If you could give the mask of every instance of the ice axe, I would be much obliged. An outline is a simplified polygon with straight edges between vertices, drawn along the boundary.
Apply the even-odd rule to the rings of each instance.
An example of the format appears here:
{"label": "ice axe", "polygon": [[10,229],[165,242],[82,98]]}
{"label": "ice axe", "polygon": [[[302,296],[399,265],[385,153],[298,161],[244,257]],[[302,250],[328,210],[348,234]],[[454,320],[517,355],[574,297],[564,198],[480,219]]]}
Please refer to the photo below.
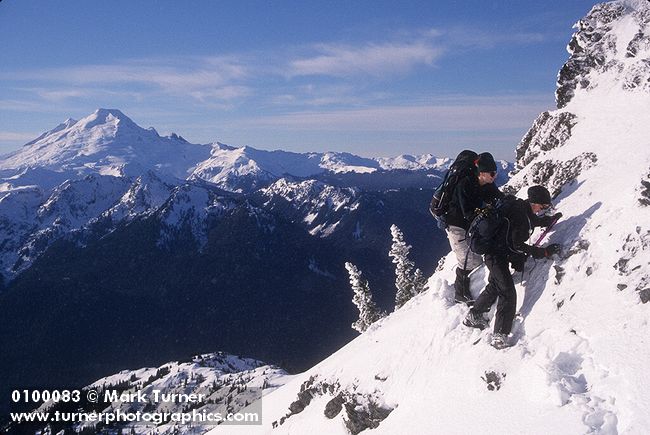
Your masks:
{"label": "ice axe", "polygon": [[559,218],[560,217],[556,217],[551,223],[542,233],[533,246],[539,246],[539,245],[546,236],[557,222],[558,222]]}

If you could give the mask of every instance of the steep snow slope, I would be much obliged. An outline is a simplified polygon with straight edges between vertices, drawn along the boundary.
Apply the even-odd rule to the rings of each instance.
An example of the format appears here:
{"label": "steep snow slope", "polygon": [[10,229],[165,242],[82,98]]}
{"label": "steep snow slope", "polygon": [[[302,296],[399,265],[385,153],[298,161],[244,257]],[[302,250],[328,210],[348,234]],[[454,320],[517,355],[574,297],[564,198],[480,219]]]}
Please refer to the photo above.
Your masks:
{"label": "steep snow slope", "polygon": [[[630,0],[597,5],[579,24],[571,44],[569,65],[592,55],[596,60],[574,71],[572,93],[565,93],[566,73],[559,76],[558,110],[541,115],[517,148],[517,173],[506,188],[522,197],[531,183],[547,184],[554,195],[555,207],[565,215],[544,243],[563,243],[563,253],[552,260],[529,260],[523,278],[517,274],[518,314],[511,340],[514,346],[499,351],[486,344],[487,333],[467,328],[461,324],[468,308],[452,303],[455,260],[449,255],[429,281],[429,289],[320,364],[264,398],[264,422],[258,433],[306,433],[315,429],[324,434],[358,433],[368,427],[381,434],[443,433],[538,434],[641,434],[650,431],[650,391],[646,369],[650,356],[650,310],[650,210],[646,195],[650,176],[650,97],[645,77],[638,86],[628,86],[630,70],[640,78],[648,75],[650,2]],[[472,290],[476,295],[486,284],[486,271],[483,266],[472,275]],[[252,433],[250,427],[219,427],[212,433]]]}

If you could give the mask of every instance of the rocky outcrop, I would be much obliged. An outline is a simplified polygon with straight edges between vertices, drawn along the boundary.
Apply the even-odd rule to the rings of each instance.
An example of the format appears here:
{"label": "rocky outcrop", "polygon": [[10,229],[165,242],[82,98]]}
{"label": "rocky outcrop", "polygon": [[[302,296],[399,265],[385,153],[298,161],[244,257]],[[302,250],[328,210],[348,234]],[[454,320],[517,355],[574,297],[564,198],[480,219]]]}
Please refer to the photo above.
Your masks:
{"label": "rocky outcrop", "polygon": [[[613,81],[619,82],[622,88],[629,91],[639,88],[650,90],[650,60],[647,56],[650,52],[650,3],[644,0],[626,0],[609,2],[596,5],[585,18],[581,19],[575,26],[576,30],[567,48],[571,55],[558,74],[556,96],[557,108],[563,108],[571,101],[579,89],[592,89],[598,86],[594,75],[611,72]],[[626,28],[629,19],[640,29],[627,40],[620,40],[628,37],[628,32],[617,31],[617,27]]]}
{"label": "rocky outcrop", "polygon": [[539,115],[532,126],[516,148],[516,170],[519,170],[531,162],[542,153],[554,149],[563,145],[571,136],[571,132],[577,121],[576,116],[569,112],[550,112],[546,111]]}
{"label": "rocky outcrop", "polygon": [[630,285],[634,287],[638,293],[641,302],[646,303],[650,300],[650,275],[647,274],[646,269],[647,264],[638,259],[643,258],[642,252],[650,249],[650,230],[645,230],[638,225],[634,232],[629,234],[620,248],[615,251],[621,256],[616,263],[612,266],[621,278],[629,284],[619,284],[618,289],[625,290]]}
{"label": "rocky outcrop", "polygon": [[563,161],[558,161],[551,159],[536,162],[532,163],[523,176],[505,186],[503,190],[508,193],[515,193],[525,186],[530,186],[540,184],[545,186],[549,191],[553,198],[560,194],[564,186],[572,182],[584,171],[594,166],[597,161],[597,156],[593,153],[589,152],[585,152],[569,160]]}
{"label": "rocky outcrop", "polygon": [[650,206],[650,171],[645,178],[641,180],[641,187],[639,192],[641,197],[637,199],[642,206]]}
{"label": "rocky outcrop", "polygon": [[302,384],[296,400],[289,405],[289,412],[271,425],[275,428],[285,423],[288,418],[300,413],[309,406],[314,398],[327,395],[333,398],[326,403],[323,413],[328,419],[332,419],[344,412],[343,421],[350,435],[356,435],[365,430],[377,428],[383,420],[394,410],[382,404],[382,401],[377,392],[367,393],[356,391],[357,387],[344,390],[338,382],[318,381],[316,376],[312,376]]}
{"label": "rocky outcrop", "polygon": [[593,70],[600,71],[613,65],[608,64],[607,52],[616,52],[616,36],[609,33],[613,28],[612,23],[622,16],[625,9],[623,5],[617,2],[596,5],[587,16],[579,21],[575,26],[578,30],[573,35],[567,49],[571,55],[558,74],[556,96],[557,108],[564,108],[575,94],[576,89],[588,89],[591,84],[589,76]]}

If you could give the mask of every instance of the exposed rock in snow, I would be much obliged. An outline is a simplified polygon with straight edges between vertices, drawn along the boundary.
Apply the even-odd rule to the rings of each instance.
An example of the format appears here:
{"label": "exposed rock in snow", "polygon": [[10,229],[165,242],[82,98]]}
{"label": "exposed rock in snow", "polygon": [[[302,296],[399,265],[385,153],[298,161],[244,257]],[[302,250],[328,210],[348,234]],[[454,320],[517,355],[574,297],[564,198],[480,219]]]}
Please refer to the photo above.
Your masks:
{"label": "exposed rock in snow", "polygon": [[516,168],[521,169],[541,154],[563,145],[571,137],[571,130],[576,122],[576,118],[574,114],[567,112],[560,112],[552,114],[548,112],[543,112],[535,121],[530,129],[518,145],[516,151]]}
{"label": "exposed rock in snow", "polygon": [[309,180],[298,182],[294,182],[284,179],[280,179],[267,188],[259,190],[265,201],[265,206],[273,209],[278,207],[289,208],[295,216],[306,216],[303,220],[311,234],[322,237],[326,237],[333,231],[343,215],[357,208],[358,190],[353,188],[340,188],[328,185],[315,180]]}
{"label": "exposed rock in snow", "polygon": [[187,183],[175,188],[162,206],[155,211],[161,221],[161,232],[158,246],[166,246],[169,242],[187,235],[197,242],[199,249],[204,246],[207,241],[207,229],[209,225],[209,219],[216,218],[234,207],[236,202],[231,195],[224,196],[219,190],[211,186],[194,183]]}
{"label": "exposed rock in snow", "polygon": [[[578,90],[587,90],[602,86],[614,85],[627,91],[637,89],[650,90],[650,63],[648,59],[650,52],[650,38],[647,33],[650,26],[650,14],[647,9],[647,0],[622,0],[598,4],[592,8],[589,14],[575,25],[576,30],[567,48],[571,56],[559,72],[556,96],[558,108],[563,108],[572,100]],[[607,77],[609,81],[603,82],[602,77]]]}

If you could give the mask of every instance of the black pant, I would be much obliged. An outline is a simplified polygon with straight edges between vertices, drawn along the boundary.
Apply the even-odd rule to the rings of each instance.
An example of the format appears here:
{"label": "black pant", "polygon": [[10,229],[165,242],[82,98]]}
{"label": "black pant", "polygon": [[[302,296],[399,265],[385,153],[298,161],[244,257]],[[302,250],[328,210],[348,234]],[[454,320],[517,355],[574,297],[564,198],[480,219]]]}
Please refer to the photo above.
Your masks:
{"label": "black pant", "polygon": [[485,263],[490,273],[487,286],[477,299],[472,309],[477,313],[481,313],[488,312],[493,304],[498,300],[495,322],[494,332],[497,333],[509,334],[511,330],[516,311],[516,292],[512,276],[510,272],[508,260],[505,256],[497,255],[495,256],[485,255]]}

